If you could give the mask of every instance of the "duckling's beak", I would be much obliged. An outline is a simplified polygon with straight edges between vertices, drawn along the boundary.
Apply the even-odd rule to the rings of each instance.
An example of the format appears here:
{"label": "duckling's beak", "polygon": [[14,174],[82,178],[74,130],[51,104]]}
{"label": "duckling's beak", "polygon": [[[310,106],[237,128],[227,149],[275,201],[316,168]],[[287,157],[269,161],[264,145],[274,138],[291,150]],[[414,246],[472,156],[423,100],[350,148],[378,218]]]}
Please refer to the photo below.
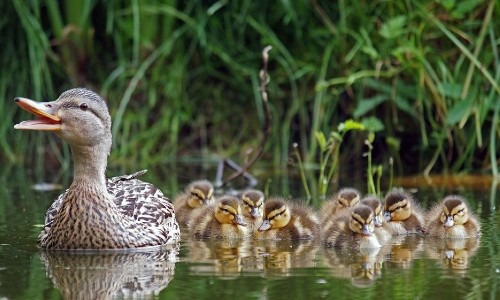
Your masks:
{"label": "duckling's beak", "polygon": [[447,216],[447,217],[444,224],[443,225],[444,227],[449,228],[455,225],[454,224],[453,216]]}
{"label": "duckling's beak", "polygon": [[382,225],[382,221],[381,219],[377,214],[374,218],[374,225],[377,227],[381,227]]}
{"label": "duckling's beak", "polygon": [[239,214],[235,215],[235,216],[234,220],[233,220],[235,224],[243,226],[246,226],[247,224],[243,219],[242,215]]}
{"label": "duckling's beak", "polygon": [[61,130],[61,120],[57,115],[58,105],[53,102],[37,102],[26,98],[18,97],[14,100],[22,109],[27,111],[37,116],[39,118],[35,120],[22,121],[22,122],[14,126],[15,129],[28,130],[37,130],[56,131]]}
{"label": "duckling's beak", "polygon": [[269,230],[271,228],[271,224],[270,224],[269,220],[264,220],[263,222],[258,229],[259,232],[261,232]]}
{"label": "duckling's beak", "polygon": [[385,211],[384,214],[384,218],[386,222],[390,222],[391,220],[391,215],[389,211]]}
{"label": "duckling's beak", "polygon": [[366,225],[363,225],[360,232],[362,232],[360,233],[367,236],[371,236],[373,232],[372,231],[368,226],[369,225],[364,224]]}
{"label": "duckling's beak", "polygon": [[250,215],[254,218],[259,218],[260,216],[260,214],[258,208],[254,207],[252,207],[250,211]]}

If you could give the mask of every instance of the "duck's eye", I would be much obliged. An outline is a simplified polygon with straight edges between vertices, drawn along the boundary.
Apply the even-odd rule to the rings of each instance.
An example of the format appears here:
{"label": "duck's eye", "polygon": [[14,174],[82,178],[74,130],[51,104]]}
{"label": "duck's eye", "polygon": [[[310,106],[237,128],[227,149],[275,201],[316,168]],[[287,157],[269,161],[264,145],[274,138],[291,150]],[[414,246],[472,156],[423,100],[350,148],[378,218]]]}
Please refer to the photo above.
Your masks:
{"label": "duck's eye", "polygon": [[80,109],[84,111],[86,111],[88,108],[88,104],[86,103],[81,103],[80,105]]}

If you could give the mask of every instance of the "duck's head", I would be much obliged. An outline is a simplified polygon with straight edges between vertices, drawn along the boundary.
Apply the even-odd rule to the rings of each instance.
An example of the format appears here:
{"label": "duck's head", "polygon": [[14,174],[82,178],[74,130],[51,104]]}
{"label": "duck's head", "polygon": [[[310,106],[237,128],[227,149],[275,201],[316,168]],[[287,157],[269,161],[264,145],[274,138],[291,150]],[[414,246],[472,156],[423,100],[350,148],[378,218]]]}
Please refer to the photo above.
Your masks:
{"label": "duck's head", "polygon": [[190,183],[186,190],[189,195],[188,202],[187,200],[189,206],[194,209],[200,207],[210,204],[212,202],[214,189],[212,183],[207,180],[198,180]]}
{"label": "duck's head", "polygon": [[34,120],[24,121],[14,126],[15,129],[30,130],[53,131],[70,144],[74,146],[92,146],[106,141],[111,143],[111,120],[106,103],[98,94],[90,90],[83,88],[75,88],[62,93],[57,100],[50,102],[38,102],[25,98],[19,97],[15,98],[15,102],[23,109],[39,117]]}
{"label": "duck's head", "polygon": [[244,192],[241,196],[241,200],[243,204],[243,214],[248,217],[255,219],[262,218],[263,214],[264,195],[261,191],[257,190],[249,190]]}
{"label": "duck's head", "polygon": [[216,205],[215,210],[215,217],[219,223],[224,224],[228,224],[245,226],[247,225],[242,216],[241,209],[239,204],[239,200],[235,197],[229,196],[224,196],[219,199]]}
{"label": "duck's head", "polygon": [[351,214],[349,225],[350,230],[355,233],[364,235],[369,236],[373,234],[375,226],[374,223],[374,214],[371,208],[365,205],[360,205],[353,208]]}
{"label": "duck's head", "polygon": [[360,202],[360,192],[357,190],[353,188],[341,188],[337,193],[335,197],[339,204],[345,208],[352,207],[356,205]]}
{"label": "duck's head", "polygon": [[266,202],[264,209],[264,219],[261,225],[258,229],[260,232],[272,229],[277,229],[285,227],[290,221],[291,217],[291,213],[290,209],[284,200],[278,199],[274,199]]}
{"label": "duck's head", "polygon": [[459,196],[455,195],[451,195],[446,197],[443,201],[442,214],[441,212],[440,220],[445,228],[449,228],[455,225],[463,225],[468,221],[469,217],[468,209],[463,198]]}
{"label": "duck's head", "polygon": [[397,189],[392,191],[387,194],[385,198],[384,211],[384,218],[386,222],[393,221],[403,221],[409,218],[412,213],[411,208],[413,199],[411,195],[406,192],[402,190]]}
{"label": "duck's head", "polygon": [[374,213],[374,218],[373,216],[374,224],[377,227],[381,227],[383,223],[384,217],[384,211],[383,206],[381,201],[378,197],[371,195],[370,195],[363,198],[360,203],[367,206],[371,208]]}

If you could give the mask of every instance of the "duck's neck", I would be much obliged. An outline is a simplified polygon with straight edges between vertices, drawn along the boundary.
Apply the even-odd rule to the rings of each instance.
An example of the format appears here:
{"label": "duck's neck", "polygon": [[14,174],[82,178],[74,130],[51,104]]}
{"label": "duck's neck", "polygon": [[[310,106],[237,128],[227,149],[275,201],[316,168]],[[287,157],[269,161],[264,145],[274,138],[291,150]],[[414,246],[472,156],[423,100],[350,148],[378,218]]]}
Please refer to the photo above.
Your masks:
{"label": "duck's neck", "polygon": [[92,185],[95,188],[99,190],[106,191],[105,173],[107,164],[107,159],[110,149],[110,143],[100,143],[90,146],[75,146],[71,145],[71,149],[74,163],[74,174],[73,185],[78,184]]}

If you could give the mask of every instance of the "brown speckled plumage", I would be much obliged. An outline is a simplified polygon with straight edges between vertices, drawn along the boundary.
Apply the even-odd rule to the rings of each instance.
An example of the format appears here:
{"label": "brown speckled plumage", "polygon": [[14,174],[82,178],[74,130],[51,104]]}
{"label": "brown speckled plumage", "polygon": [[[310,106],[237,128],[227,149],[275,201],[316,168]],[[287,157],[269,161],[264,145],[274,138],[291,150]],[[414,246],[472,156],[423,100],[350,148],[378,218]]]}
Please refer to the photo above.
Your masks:
{"label": "brown speckled plumage", "polygon": [[173,206],[161,192],[151,184],[135,179],[145,172],[143,171],[132,174],[106,179],[105,174],[107,159],[111,146],[111,119],[104,101],[98,94],[86,89],[78,88],[64,92],[55,102],[39,103],[23,98],[16,98],[16,102],[23,108],[40,117],[38,121],[25,121],[15,126],[16,129],[39,130],[48,130],[53,131],[70,144],[74,163],[74,178],[70,187],[52,204],[46,215],[44,228],[39,237],[39,247],[46,249],[103,249],[134,248],[163,245],[177,242],[181,238]]}

